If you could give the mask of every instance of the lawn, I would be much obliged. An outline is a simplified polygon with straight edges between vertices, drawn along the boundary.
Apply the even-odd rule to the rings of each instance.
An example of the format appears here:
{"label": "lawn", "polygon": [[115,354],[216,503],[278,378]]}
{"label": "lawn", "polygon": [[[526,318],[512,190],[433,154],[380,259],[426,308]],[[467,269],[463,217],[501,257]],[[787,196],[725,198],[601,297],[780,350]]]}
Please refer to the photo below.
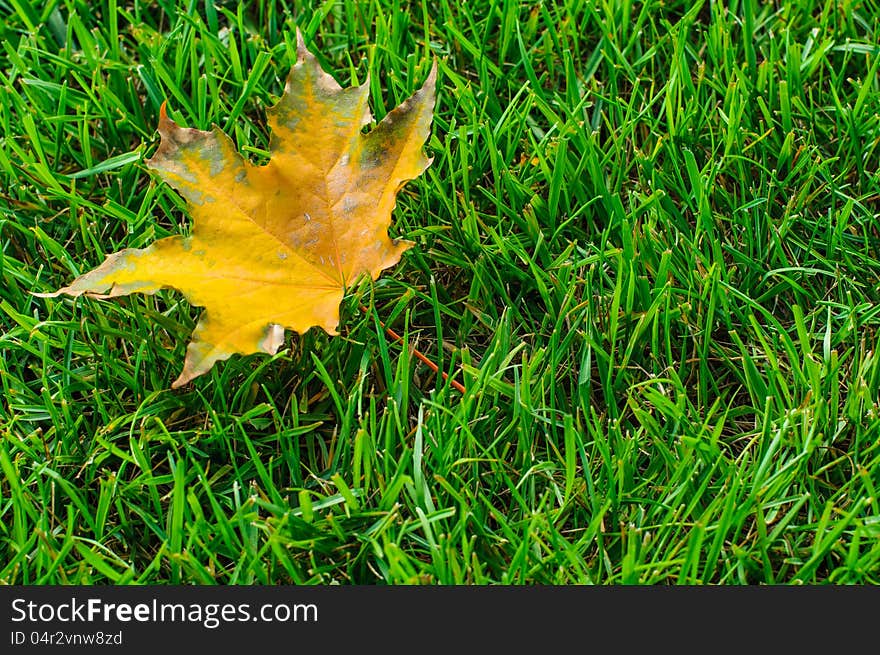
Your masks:
{"label": "lawn", "polygon": [[[538,584],[799,584],[880,583],[880,2],[864,2],[576,2],[327,1],[319,7],[271,2],[0,0],[0,584]],[[379,119],[421,85],[436,59],[440,73],[428,171],[401,189],[391,234],[417,242],[396,267],[347,291],[338,335],[289,333],[278,355],[235,356],[179,390],[171,390],[199,312],[173,290],[108,300],[30,295],[57,290],[113,252],[191,229],[183,199],[145,167],[157,144],[158,109],[166,98],[175,121],[204,130],[218,124],[254,161],[265,161],[269,137],[265,109],[277,101],[296,54],[296,26],[324,66],[344,87],[369,77],[372,112]],[[448,375],[438,376],[416,351]]]}

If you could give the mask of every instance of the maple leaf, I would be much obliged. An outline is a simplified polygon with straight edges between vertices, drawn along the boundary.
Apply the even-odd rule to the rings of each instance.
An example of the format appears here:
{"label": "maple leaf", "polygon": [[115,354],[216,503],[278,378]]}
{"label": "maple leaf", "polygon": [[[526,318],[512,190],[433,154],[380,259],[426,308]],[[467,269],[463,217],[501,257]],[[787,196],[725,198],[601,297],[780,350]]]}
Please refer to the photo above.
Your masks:
{"label": "maple leaf", "polygon": [[281,100],[268,111],[271,159],[265,166],[254,165],[240,155],[229,138],[217,126],[207,132],[181,127],[168,118],[163,104],[159,121],[160,146],[147,164],[186,199],[194,222],[190,237],[166,237],[143,249],[126,249],[108,256],[104,263],[49,296],[88,294],[99,299],[169,288],[180,290],[192,305],[205,307],[191,336],[182,373],[171,385],[178,388],[233,354],[275,353],[283,341],[284,327],[302,334],[314,325],[336,335],[344,290],[365,273],[375,280],[382,270],[395,265],[412,242],[389,239],[388,232],[397,192],[404,182],[420,175],[432,162],[422,153],[430,128],[435,97],[436,61],[424,85],[365,135],[361,128],[373,120],[367,103],[369,83],[343,89],[321,68],[297,30],[298,60],[291,70]]}

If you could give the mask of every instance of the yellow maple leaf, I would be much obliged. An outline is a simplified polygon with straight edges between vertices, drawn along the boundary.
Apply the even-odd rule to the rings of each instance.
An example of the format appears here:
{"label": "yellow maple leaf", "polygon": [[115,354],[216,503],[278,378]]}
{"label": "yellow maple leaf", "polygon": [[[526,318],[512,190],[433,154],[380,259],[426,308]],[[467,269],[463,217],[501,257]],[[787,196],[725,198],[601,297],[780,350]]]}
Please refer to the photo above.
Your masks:
{"label": "yellow maple leaf", "polygon": [[368,83],[343,89],[320,66],[297,31],[298,60],[292,68],[280,101],[269,110],[271,160],[264,166],[253,165],[237,152],[231,140],[216,126],[210,131],[183,128],[167,117],[163,103],[159,126],[160,146],[147,164],[187,199],[193,221],[192,235],[164,238],[143,249],[126,249],[108,256],[104,263],[49,296],[86,294],[102,298],[169,288],[180,290],[191,304],[205,308],[188,344],[183,371],[171,387],[179,387],[233,354],[275,353],[283,341],[284,327],[302,333],[316,325],[335,335],[339,321],[339,308],[345,289],[365,273],[376,279],[382,270],[395,265],[412,242],[389,239],[388,230],[398,190],[404,182],[420,175],[431,163],[422,150],[430,129],[435,96],[436,62],[423,86],[364,135],[361,128],[373,120],[368,105]]}

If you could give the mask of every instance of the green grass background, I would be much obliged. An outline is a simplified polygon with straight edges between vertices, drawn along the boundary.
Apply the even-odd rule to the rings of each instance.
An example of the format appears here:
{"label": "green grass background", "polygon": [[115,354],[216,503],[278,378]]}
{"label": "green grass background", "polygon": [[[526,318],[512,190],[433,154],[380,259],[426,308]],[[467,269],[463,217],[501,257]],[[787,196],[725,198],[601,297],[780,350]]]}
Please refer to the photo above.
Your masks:
{"label": "green grass background", "polygon": [[[876,2],[489,1],[275,3],[0,0],[0,470],[0,583],[511,583],[876,583],[880,578],[880,362],[877,351],[880,320],[880,4]],[[160,102],[167,99],[177,121],[191,127],[221,126],[256,161],[266,157],[265,109],[276,101],[294,56],[297,24],[324,66],[345,86],[370,76],[373,113],[380,118],[422,83],[435,57],[441,69],[429,171],[402,189],[391,232],[418,242],[379,282],[352,290],[342,305],[341,336],[291,335],[278,356],[234,357],[180,391],[170,391],[198,312],[173,291],[108,301],[36,298],[29,292],[55,290],[114,251],[190,229],[182,198],[147,172]],[[410,354],[415,346],[467,389],[463,395]],[[388,338],[379,321],[405,336],[405,346]]]}

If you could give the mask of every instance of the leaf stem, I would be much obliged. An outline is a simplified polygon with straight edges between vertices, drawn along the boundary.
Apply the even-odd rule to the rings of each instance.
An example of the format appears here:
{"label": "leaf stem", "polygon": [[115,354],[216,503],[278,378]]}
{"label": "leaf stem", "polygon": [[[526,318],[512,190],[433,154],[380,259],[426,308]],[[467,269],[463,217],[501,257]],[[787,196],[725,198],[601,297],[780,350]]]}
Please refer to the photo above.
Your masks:
{"label": "leaf stem", "polygon": [[[466,393],[465,387],[460,383],[455,380],[450,379],[447,373],[439,370],[438,366],[425,355],[416,348],[412,347],[412,354],[416,356],[419,360],[429,367],[434,373],[442,375],[444,382],[448,380],[451,385],[462,394]],[[403,338],[392,329],[386,326],[382,321],[377,319],[380,325],[395,342],[403,342]],[[361,311],[368,315],[369,311],[363,304],[359,304]]]}

